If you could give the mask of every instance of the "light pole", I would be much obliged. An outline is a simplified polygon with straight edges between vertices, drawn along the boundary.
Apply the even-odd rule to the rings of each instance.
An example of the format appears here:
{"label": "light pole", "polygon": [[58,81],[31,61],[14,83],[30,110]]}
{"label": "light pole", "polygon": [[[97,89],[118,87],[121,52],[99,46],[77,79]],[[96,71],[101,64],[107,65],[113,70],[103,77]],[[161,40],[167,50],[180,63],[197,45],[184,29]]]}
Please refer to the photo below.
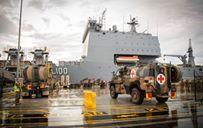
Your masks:
{"label": "light pole", "polygon": [[21,26],[22,12],[22,8],[23,0],[20,0],[20,12],[19,25],[18,41],[18,48],[17,61],[17,73],[16,76],[18,81],[19,79],[21,76],[20,77],[21,72],[20,67],[20,57],[19,57],[21,46],[20,45],[20,41],[21,37],[20,39],[21,35]]}

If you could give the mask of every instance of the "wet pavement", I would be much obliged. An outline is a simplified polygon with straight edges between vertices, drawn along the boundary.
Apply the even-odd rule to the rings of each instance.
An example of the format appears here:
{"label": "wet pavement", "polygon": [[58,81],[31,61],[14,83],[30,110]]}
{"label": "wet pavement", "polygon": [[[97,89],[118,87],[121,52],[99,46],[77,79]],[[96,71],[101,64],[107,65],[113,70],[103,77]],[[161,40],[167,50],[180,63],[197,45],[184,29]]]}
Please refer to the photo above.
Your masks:
{"label": "wet pavement", "polygon": [[[177,127],[183,128],[190,127],[199,128],[203,126],[203,105],[199,102],[194,102],[192,94],[179,93],[178,98],[174,100],[170,100],[164,104],[157,104],[156,100],[152,98],[152,101],[146,101],[146,99],[142,105],[136,105],[130,102],[130,95],[119,95],[117,100],[111,99],[109,93],[108,88],[102,89],[98,87],[94,87],[92,90],[96,92],[96,102],[97,106],[96,109],[85,109],[83,105],[83,89],[62,89],[58,91],[54,91],[48,98],[24,99],[21,99],[20,104],[14,104],[13,99],[5,98],[1,101],[0,118],[1,116],[1,127],[47,127],[45,126],[54,127],[120,127],[145,127],[143,128],[155,127],[159,128],[162,127],[166,127],[170,128]],[[3,96],[7,97],[12,97],[12,92],[11,93]]]}

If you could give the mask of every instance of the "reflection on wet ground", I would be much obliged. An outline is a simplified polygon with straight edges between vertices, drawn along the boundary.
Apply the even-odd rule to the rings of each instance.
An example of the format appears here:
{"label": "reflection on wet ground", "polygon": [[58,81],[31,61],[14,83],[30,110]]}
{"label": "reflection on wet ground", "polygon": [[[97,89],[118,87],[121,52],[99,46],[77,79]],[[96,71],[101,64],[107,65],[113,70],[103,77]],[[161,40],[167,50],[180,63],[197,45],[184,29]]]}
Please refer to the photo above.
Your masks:
{"label": "reflection on wet ground", "polygon": [[199,81],[201,80],[197,80],[194,82],[195,81],[190,82],[186,81],[187,82],[180,82],[179,86],[178,87],[179,97],[180,99],[191,100],[195,99],[195,96],[197,101],[201,101],[202,103],[203,99],[203,80]]}
{"label": "reflection on wet ground", "polygon": [[133,126],[146,128],[153,127],[170,127],[168,128],[177,127],[193,127],[197,128],[203,126],[203,105],[187,99],[182,99],[183,93],[178,93],[178,99],[174,100],[170,100],[164,104],[157,104],[155,98],[151,101],[146,101],[141,105],[135,105],[130,102],[130,95],[119,95],[118,99],[114,100],[110,98],[108,88],[102,89],[98,87],[93,87],[93,91],[97,93],[96,101],[97,101],[97,109],[85,109],[83,106],[83,89],[62,89],[58,91],[54,91],[48,98],[26,99],[21,99],[21,104],[16,104],[4,102],[1,102],[0,116],[1,118],[0,122],[2,127],[44,127],[48,126],[53,127],[57,126],[76,127],[135,127]]}

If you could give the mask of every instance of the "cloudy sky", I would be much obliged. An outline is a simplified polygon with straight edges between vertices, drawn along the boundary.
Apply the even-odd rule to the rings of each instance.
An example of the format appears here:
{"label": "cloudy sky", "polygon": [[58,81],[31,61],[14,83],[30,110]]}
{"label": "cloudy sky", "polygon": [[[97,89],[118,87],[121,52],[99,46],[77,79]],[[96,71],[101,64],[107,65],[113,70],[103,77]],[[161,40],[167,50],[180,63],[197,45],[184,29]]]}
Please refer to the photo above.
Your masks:
{"label": "cloudy sky", "polygon": [[[140,23],[138,30],[139,32],[143,32],[147,27],[147,23],[149,26],[149,32],[157,36],[157,29],[161,46],[161,50],[162,54],[170,53],[173,54],[185,54],[188,47],[188,39],[192,37],[192,42],[196,63],[203,64],[203,0],[24,0],[23,5],[22,39],[21,41],[21,45],[26,54],[26,58],[33,56],[27,53],[27,52],[35,48],[47,46],[50,52],[50,60],[56,62],[59,60],[78,60],[82,54],[82,37],[88,18],[91,17],[98,18],[106,7],[107,8],[105,24],[106,29],[115,24],[117,25],[119,30],[123,31],[123,22],[124,24],[124,30],[128,32],[129,28],[126,23],[129,19],[129,15],[137,16]],[[18,21],[19,19],[19,0],[0,0],[0,52],[9,47],[17,46]],[[173,62],[181,62],[177,59],[173,59]],[[168,57],[166,60],[170,60]],[[4,58],[5,54],[3,54]]]}

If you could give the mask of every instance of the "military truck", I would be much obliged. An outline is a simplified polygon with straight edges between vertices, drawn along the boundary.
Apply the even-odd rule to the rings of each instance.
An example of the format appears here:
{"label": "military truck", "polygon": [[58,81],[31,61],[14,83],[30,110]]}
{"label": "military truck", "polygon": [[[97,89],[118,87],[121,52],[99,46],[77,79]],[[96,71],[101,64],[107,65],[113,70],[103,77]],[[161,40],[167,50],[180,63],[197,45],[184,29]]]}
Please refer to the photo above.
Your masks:
{"label": "military truck", "polygon": [[41,97],[46,96],[46,98],[49,94],[49,78],[50,80],[52,76],[49,70],[50,70],[51,66],[48,66],[48,64],[46,65],[30,65],[24,68],[23,72],[24,82],[23,86],[22,87],[22,91],[21,93],[22,97],[32,97],[32,95],[36,95],[36,97]]}
{"label": "military truck", "polygon": [[[136,104],[142,104],[145,97],[147,100],[151,100],[154,96],[158,102],[161,103],[165,103],[168,99],[169,97],[174,98],[176,97],[176,88],[174,83],[176,83],[180,81],[182,76],[179,68],[173,65],[169,64],[152,63],[152,64],[132,66],[127,67],[127,66],[122,67],[120,68],[115,72],[113,72],[113,76],[111,81],[109,83],[110,94],[113,99],[116,99],[118,96],[118,94],[130,94],[132,102]],[[170,91],[170,96],[169,94]]]}
{"label": "military truck", "polygon": [[49,51],[48,53],[46,46],[44,49],[38,48],[31,52],[34,56],[32,61],[30,65],[25,66],[23,69],[23,73],[24,83],[22,87],[22,91],[21,93],[22,97],[37,97],[48,96],[49,94],[49,89],[51,78],[52,80],[51,67],[52,63],[48,61],[48,59]]}

